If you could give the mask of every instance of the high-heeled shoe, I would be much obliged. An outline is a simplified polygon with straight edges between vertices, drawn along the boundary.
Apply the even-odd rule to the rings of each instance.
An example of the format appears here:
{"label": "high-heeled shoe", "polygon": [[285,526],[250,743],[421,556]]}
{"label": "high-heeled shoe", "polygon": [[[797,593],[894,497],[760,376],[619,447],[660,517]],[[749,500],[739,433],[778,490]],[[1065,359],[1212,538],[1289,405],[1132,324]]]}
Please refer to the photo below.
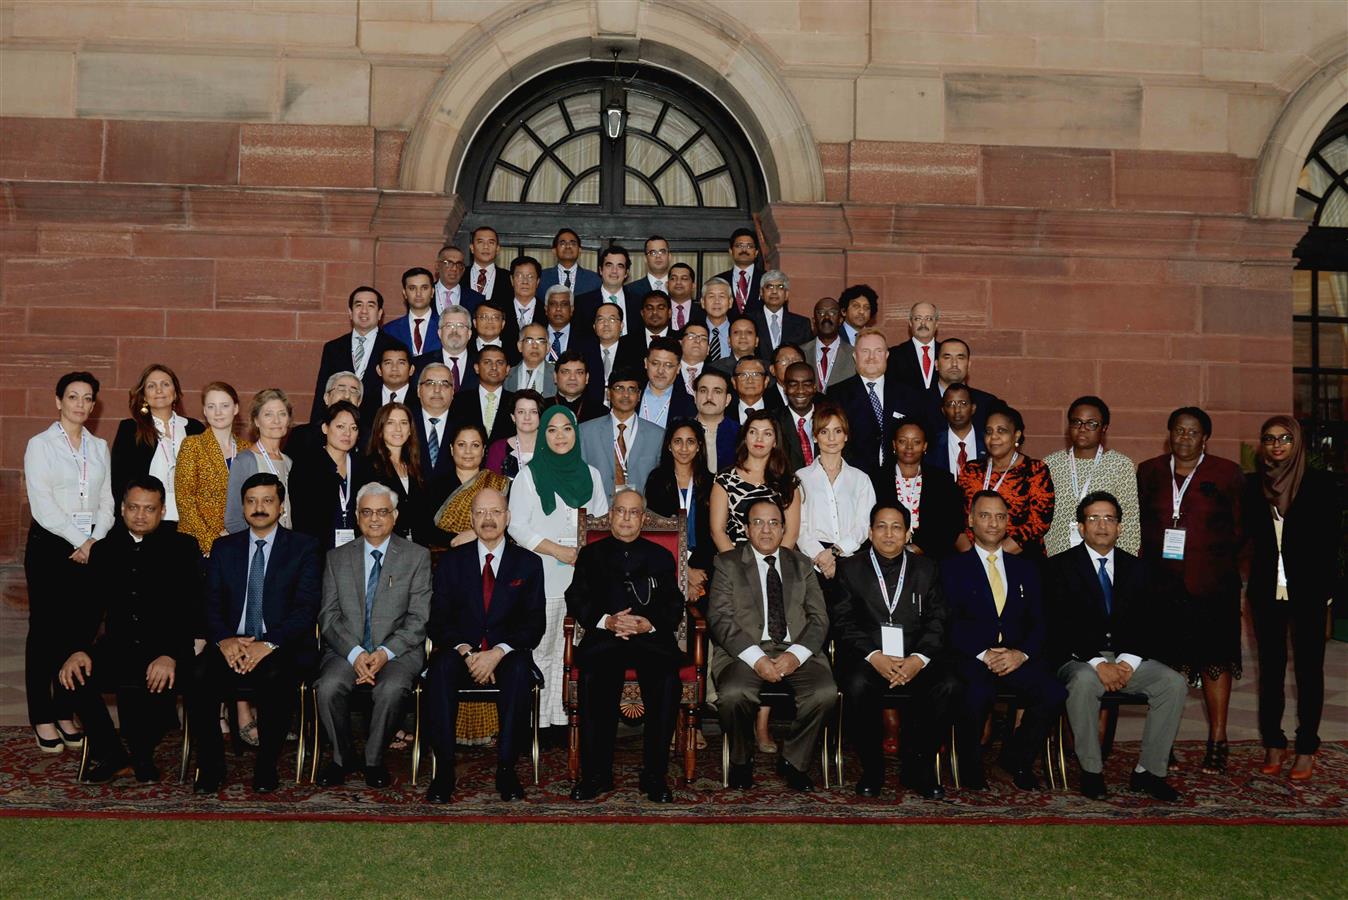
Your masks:
{"label": "high-heeled shoe", "polygon": [[1289,775],[1289,780],[1300,782],[1305,782],[1310,780],[1313,776],[1314,764],[1314,756],[1311,756],[1310,765],[1303,771],[1298,771],[1294,766]]}
{"label": "high-heeled shoe", "polygon": [[54,725],[65,747],[72,749],[77,749],[81,747],[85,737],[83,733],[79,732],[68,732],[64,730],[59,722]]}
{"label": "high-heeled shoe", "polygon": [[64,744],[60,737],[49,739],[43,738],[37,731],[36,725],[33,730],[39,750],[45,753],[50,753],[54,754],[61,753],[64,749]]}
{"label": "high-heeled shoe", "polygon": [[1286,751],[1281,749],[1274,748],[1270,748],[1270,753],[1277,753],[1276,759],[1271,760],[1266,757],[1265,762],[1261,765],[1260,770],[1263,774],[1270,775],[1276,775],[1280,773],[1283,764],[1286,760]]}
{"label": "high-heeled shoe", "polygon": [[1201,769],[1204,774],[1217,775],[1225,774],[1226,770],[1229,752],[1228,742],[1224,740],[1220,741],[1207,740],[1205,756],[1201,765]]}

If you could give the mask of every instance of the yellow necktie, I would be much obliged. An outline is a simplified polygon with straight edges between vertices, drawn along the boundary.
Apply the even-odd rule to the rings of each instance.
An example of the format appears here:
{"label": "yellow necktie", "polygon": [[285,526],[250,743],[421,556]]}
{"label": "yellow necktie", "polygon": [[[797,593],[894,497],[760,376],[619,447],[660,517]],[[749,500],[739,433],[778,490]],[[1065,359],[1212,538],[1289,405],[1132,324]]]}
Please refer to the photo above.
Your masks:
{"label": "yellow necktie", "polygon": [[988,578],[996,609],[999,616],[1003,613],[1007,598],[1005,585],[996,563],[997,557],[995,553],[987,555],[988,571]]}
{"label": "yellow necktie", "polygon": [[496,412],[496,393],[487,393],[487,407],[484,416],[484,425],[489,434],[494,424],[494,420]]}

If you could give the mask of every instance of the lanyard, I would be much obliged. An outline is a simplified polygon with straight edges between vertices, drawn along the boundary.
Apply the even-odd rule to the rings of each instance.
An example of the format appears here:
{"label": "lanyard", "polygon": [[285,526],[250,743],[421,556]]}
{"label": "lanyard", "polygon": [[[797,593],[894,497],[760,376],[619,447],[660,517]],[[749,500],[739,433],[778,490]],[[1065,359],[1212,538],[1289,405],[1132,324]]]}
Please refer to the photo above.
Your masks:
{"label": "lanyard", "polygon": [[63,435],[72,458],[79,468],[78,484],[79,495],[82,501],[87,498],[89,481],[87,455],[87,437],[81,429],[81,447],[78,454],[64,429],[58,422],[57,426]]}
{"label": "lanyard", "polygon": [[680,509],[686,512],[689,508],[693,486],[691,485],[687,488],[681,488],[676,485],[676,489],[679,499]]}
{"label": "lanyard", "polygon": [[268,451],[259,442],[257,446],[259,455],[267,469],[270,473],[279,477],[279,473],[276,467],[270,458]]}
{"label": "lanyard", "polygon": [[[1018,461],[1019,456],[1018,451],[1013,453],[1010,463],[997,482],[991,489],[996,492],[1000,492],[1000,488],[1008,474]],[[988,467],[983,482],[983,489],[988,491],[992,473],[992,462],[989,458]]]}
{"label": "lanyard", "polygon": [[349,451],[346,455],[346,461],[347,473],[346,477],[339,482],[338,489],[338,493],[344,528],[346,525],[349,517],[348,508],[352,476],[351,457]]}
{"label": "lanyard", "polygon": [[1103,446],[1097,446],[1090,472],[1082,486],[1078,487],[1077,459],[1074,452],[1069,450],[1069,456],[1074,496],[1078,501],[1082,500],[1089,491],[1090,485],[1104,451]]}
{"label": "lanyard", "polygon": [[613,444],[615,455],[625,474],[627,470],[627,463],[631,445],[636,431],[636,426],[637,416],[633,416],[627,423],[621,423],[628,426],[623,435],[623,441],[626,445],[626,449],[620,448],[618,438],[615,436],[613,440]]}
{"label": "lanyard", "polygon": [[641,408],[641,417],[658,423],[662,421],[666,421],[665,417],[672,401],[673,390],[672,386],[667,390],[664,402],[656,415],[649,415],[648,393],[644,393]]}
{"label": "lanyard", "polygon": [[892,623],[894,614],[905,583],[908,555],[905,550],[902,554],[903,558],[896,587],[891,598],[875,553],[872,548],[869,555],[879,583],[881,594],[885,601],[888,613],[888,621]]}
{"label": "lanyard", "polygon": [[1172,497],[1172,527],[1178,527],[1180,516],[1181,504],[1193,478],[1205,459],[1205,453],[1203,453],[1194,467],[1185,479],[1181,487],[1176,487],[1175,482],[1176,471],[1175,458],[1171,454],[1170,463]]}

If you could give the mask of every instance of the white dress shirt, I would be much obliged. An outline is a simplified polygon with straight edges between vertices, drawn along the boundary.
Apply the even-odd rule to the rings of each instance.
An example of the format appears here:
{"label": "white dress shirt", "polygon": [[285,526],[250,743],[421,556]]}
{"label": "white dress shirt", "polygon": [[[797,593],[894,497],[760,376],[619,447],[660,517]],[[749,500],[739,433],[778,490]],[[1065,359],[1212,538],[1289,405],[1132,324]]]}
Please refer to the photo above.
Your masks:
{"label": "white dress shirt", "polygon": [[[101,540],[113,525],[115,508],[112,495],[110,455],[107,442],[82,428],[80,448],[73,449],[59,421],[28,440],[24,458],[24,479],[32,517],[41,527],[78,548],[88,539]],[[92,534],[77,527],[75,517],[78,513],[92,520]]]}
{"label": "white dress shirt", "polygon": [[749,298],[748,294],[752,289],[755,265],[751,264],[743,268],[732,266],[731,277],[731,285],[732,301],[738,308],[739,296],[739,281],[741,272],[745,277],[746,295],[744,299],[746,310]]}
{"label": "white dress shirt", "polygon": [[825,344],[821,339],[815,340],[815,354],[814,365],[818,386],[821,391],[828,387],[828,379],[822,369],[821,363],[824,356],[825,347],[827,348],[829,367],[828,371],[830,378],[838,361],[838,351],[842,341],[836,337],[832,344]]}
{"label": "white dress shirt", "polygon": [[381,397],[382,401],[381,405],[386,405],[391,402],[399,402],[406,403],[410,390],[410,385],[405,385],[396,389],[391,389],[381,383]]}
{"label": "white dress shirt", "polygon": [[[382,544],[371,546],[367,539],[362,540],[364,567],[364,584],[368,585],[375,561],[371,551],[379,551],[381,555],[381,563],[387,560],[387,551],[391,538],[387,536]],[[364,651],[363,646],[357,644],[348,652],[347,659],[350,664],[354,666],[355,661]],[[385,651],[388,661],[392,661],[396,655],[386,646],[382,644],[376,649]],[[362,633],[364,624],[362,620],[361,625]],[[374,599],[378,601],[378,593]]]}
{"label": "white dress shirt", "polygon": [[522,361],[518,367],[518,377],[517,390],[530,389],[536,390],[541,392],[543,387],[543,374],[547,364],[541,363],[537,368],[530,370]]}
{"label": "white dress shirt", "polygon": [[761,396],[758,401],[751,405],[746,405],[741,402],[738,403],[739,407],[739,414],[738,416],[740,424],[743,425],[749,412],[761,410],[765,409],[765,402]]}
{"label": "white dress shirt", "polygon": [[947,432],[947,452],[948,458],[947,462],[949,471],[957,478],[960,472],[958,460],[960,452],[960,441],[964,442],[967,461],[972,461],[978,458],[977,442],[971,425],[969,432],[962,438],[948,427]]}
{"label": "white dress shirt", "polygon": [[[937,373],[937,342],[934,340],[926,344],[922,343],[915,338],[910,338],[915,350],[919,374],[923,375],[924,387],[929,388]],[[922,373],[922,355],[924,346],[928,349],[931,365],[930,372],[925,374]]]}
{"label": "white dress shirt", "polygon": [[462,305],[462,291],[458,283],[448,288],[441,282],[437,280],[435,287],[436,299],[436,313],[443,316],[445,310],[452,306]]}
{"label": "white dress shirt", "polygon": [[695,383],[697,378],[701,373],[705,363],[701,363],[694,365],[685,365],[681,366],[681,370],[684,380],[686,388],[690,396],[695,395]]}
{"label": "white dress shirt", "polygon": [[[1112,547],[1108,554],[1102,556],[1090,546],[1086,545],[1092,568],[1098,579],[1099,563],[1101,559],[1106,560],[1105,569],[1112,585],[1115,581],[1115,568],[1114,564],[1115,552]],[[1135,672],[1142,662],[1142,658],[1136,654],[1126,653],[1116,653],[1114,662],[1127,663]],[[1093,668],[1097,668],[1100,663],[1109,661],[1104,655],[1098,655],[1087,662]]]}
{"label": "white dress shirt", "polygon": [[537,303],[536,299],[531,297],[526,304],[522,304],[519,298],[515,298],[514,303],[514,311],[518,327],[522,329],[527,325],[533,323]]}
{"label": "white dress shirt", "polygon": [[612,291],[607,287],[601,284],[600,290],[601,298],[601,303],[605,303],[609,302],[618,304],[624,311],[621,321],[620,335],[625,337],[628,333],[628,325],[626,312],[627,308],[624,291],[622,286]]}
{"label": "white dress shirt", "polygon": [[710,348],[712,342],[711,337],[713,333],[719,335],[719,339],[721,351],[721,356],[717,359],[725,359],[733,356],[733,351],[729,342],[729,330],[730,322],[729,317],[719,325],[713,324],[709,318],[706,324],[709,333],[708,338]]}
{"label": "white dress shirt", "polygon": [[[764,626],[760,639],[762,643],[770,640],[768,620],[767,575],[769,568],[764,555],[751,546],[757,567],[763,604],[762,609]],[[739,654],[739,658],[753,669],[757,661],[767,655],[760,646],[751,645]],[[790,643],[786,651],[793,654],[803,665],[812,655],[812,651],[800,644]],[[774,555],[779,578],[782,573],[781,551]],[[791,642],[789,627],[784,641]],[[785,582],[783,578],[783,588],[785,593]]]}
{"label": "white dress shirt", "polygon": [[148,474],[159,479],[166,489],[164,520],[176,522],[180,517],[176,503],[175,478],[177,458],[186,434],[187,420],[175,412],[171,414],[168,427],[157,417],[151,416],[158,435],[158,441],[149,467]]}
{"label": "white dress shirt", "polygon": [[841,325],[841,333],[848,344],[854,345],[859,331],[848,323],[844,321]]}
{"label": "white dress shirt", "polygon": [[[433,415],[422,408],[423,423],[428,443],[432,431],[435,435],[438,447],[442,453],[447,449],[445,445],[445,431],[448,418],[448,411]],[[438,421],[432,424],[431,420],[434,416]]]}
{"label": "white dress shirt", "polygon": [[[274,523],[267,535],[259,536],[250,527],[247,532],[249,538],[246,549],[248,562],[246,573],[245,586],[250,579],[252,568],[255,563],[255,556],[257,548],[256,542],[260,540],[264,541],[262,549],[262,566],[265,580],[265,574],[278,530],[278,526]],[[247,635],[246,624],[248,609],[248,602],[245,590],[245,599],[241,615],[236,628],[236,635],[241,636]],[[265,619],[262,623],[262,631],[265,636],[267,632]]]}
{"label": "white dress shirt", "polygon": [[568,268],[559,264],[555,266],[557,273],[557,284],[561,286],[570,288],[574,294],[577,287],[577,282],[579,271],[579,263],[574,266]]}
{"label": "white dress shirt", "polygon": [[571,331],[571,324],[569,321],[563,328],[557,329],[549,324],[547,331],[548,349],[549,357],[556,363],[556,357],[552,356],[554,339],[560,333],[560,339],[559,341],[561,353],[565,353],[569,348],[569,339]]}
{"label": "white dress shirt", "polygon": [[[359,331],[353,328],[351,334],[351,358],[353,362],[353,371],[358,379],[363,379],[364,374],[371,362],[375,347],[376,339],[378,335],[378,327],[372,329],[366,334],[362,335]],[[354,362],[358,355],[358,350],[362,350],[362,356],[359,366],[355,366]],[[363,349],[359,346],[362,338],[364,342]]]}
{"label": "white dress shirt", "polygon": [[474,339],[476,343],[476,349],[480,352],[484,347],[491,346],[499,347],[504,349],[502,340],[498,335],[498,337],[488,341],[479,337]]}
{"label": "white dress shirt", "polygon": [[693,302],[691,298],[680,303],[675,301],[671,301],[671,325],[676,327],[679,320],[679,310],[681,309],[683,313],[683,320],[685,327],[692,321]]}
{"label": "white dress shirt", "polygon": [[[776,311],[772,311],[764,307],[763,311],[768,330],[766,337],[771,347],[775,350],[781,344],[781,340],[783,336],[783,315],[784,309],[780,309]],[[777,339],[774,342],[773,335],[775,325]]]}
{"label": "white dress shirt", "polygon": [[812,559],[824,551],[824,543],[834,544],[844,555],[854,554],[869,537],[869,514],[876,501],[874,488],[869,478],[860,470],[844,462],[836,481],[831,482],[820,461],[817,457],[812,464],[797,470],[803,495],[797,549]]}
{"label": "white dress shirt", "polygon": [[653,338],[668,336],[670,333],[670,327],[666,326],[663,330],[653,333],[643,327],[643,331],[646,345],[648,349]]}
{"label": "white dress shirt", "polygon": [[[623,435],[623,439],[630,455],[638,428],[638,422],[641,417],[635,413],[622,423],[626,426]],[[614,413],[609,416],[611,424],[612,436],[615,447],[619,435],[618,428],[620,421]]]}
{"label": "white dress shirt", "polygon": [[[412,343],[410,349],[415,357],[425,352],[425,344],[429,336],[431,313],[429,311],[420,315],[408,315],[408,322],[409,338]],[[421,345],[417,345],[418,322],[420,325]]]}
{"label": "white dress shirt", "polygon": [[[486,298],[490,298],[493,294],[496,271],[494,263],[490,263],[485,266],[481,266],[474,261],[469,270],[469,284]],[[480,291],[477,287],[479,275],[485,273],[485,283]]]}
{"label": "white dress shirt", "polygon": [[[479,539],[476,543],[478,550],[478,571],[480,572],[487,567],[487,555],[492,553],[492,559],[490,563],[492,573],[494,578],[498,577],[502,554],[505,548],[505,541],[503,537],[493,546],[489,546]],[[512,646],[500,642],[491,649],[501,649],[504,655],[512,652]],[[461,643],[455,649],[467,648],[470,652],[475,649],[465,643]]]}
{"label": "white dress shirt", "polygon": [[442,360],[445,365],[450,368],[451,372],[450,380],[453,380],[454,361],[457,360],[460,383],[465,379],[470,371],[469,353],[466,347],[463,351],[456,355],[447,350],[442,347]]}

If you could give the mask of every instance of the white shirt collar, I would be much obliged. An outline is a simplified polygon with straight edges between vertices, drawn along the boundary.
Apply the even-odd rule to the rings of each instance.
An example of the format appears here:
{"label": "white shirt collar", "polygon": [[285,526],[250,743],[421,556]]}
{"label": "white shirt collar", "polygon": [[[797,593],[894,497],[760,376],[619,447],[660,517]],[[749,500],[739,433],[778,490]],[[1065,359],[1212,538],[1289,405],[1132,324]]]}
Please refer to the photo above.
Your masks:
{"label": "white shirt collar", "polygon": [[365,546],[365,555],[369,556],[372,550],[377,550],[381,553],[381,557],[387,557],[387,549],[391,539],[391,534],[386,536],[382,543],[377,545],[371,545],[368,538],[363,539]]}
{"label": "white shirt collar", "polygon": [[499,540],[495,548],[488,548],[484,542],[479,538],[476,542],[478,549],[478,564],[479,570],[486,565],[486,557],[488,553],[493,554],[492,567],[494,574],[499,572],[500,559],[505,548],[504,534]]}
{"label": "white shirt collar", "polygon": [[1098,561],[1102,559],[1106,560],[1108,568],[1112,569],[1114,564],[1115,548],[1111,548],[1108,554],[1102,555],[1100,554],[1087,544],[1085,544],[1088,553],[1091,559],[1093,567],[1098,569]]}

